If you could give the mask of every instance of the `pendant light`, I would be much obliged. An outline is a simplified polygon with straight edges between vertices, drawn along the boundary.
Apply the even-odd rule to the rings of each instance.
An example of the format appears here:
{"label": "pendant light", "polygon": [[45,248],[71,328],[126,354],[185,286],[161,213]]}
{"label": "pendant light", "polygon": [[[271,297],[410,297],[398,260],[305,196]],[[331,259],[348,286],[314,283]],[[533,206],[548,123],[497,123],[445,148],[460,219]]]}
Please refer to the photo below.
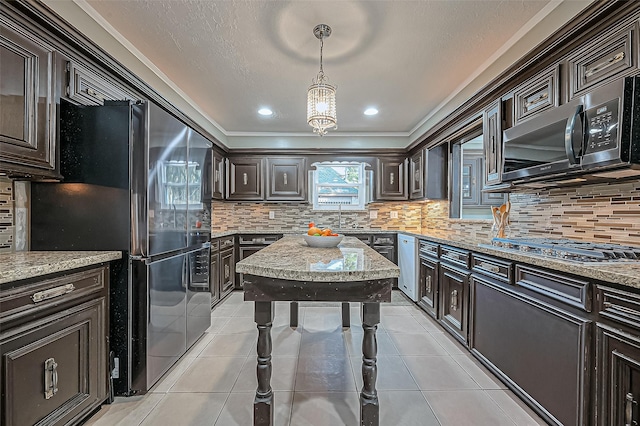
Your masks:
{"label": "pendant light", "polygon": [[307,122],[319,136],[325,135],[329,129],[337,129],[336,101],[336,86],[329,84],[328,79],[324,74],[322,61],[323,57],[323,41],[331,35],[331,28],[325,24],[320,24],[314,27],[313,34],[321,41],[320,56],[320,70],[308,90],[307,101]]}

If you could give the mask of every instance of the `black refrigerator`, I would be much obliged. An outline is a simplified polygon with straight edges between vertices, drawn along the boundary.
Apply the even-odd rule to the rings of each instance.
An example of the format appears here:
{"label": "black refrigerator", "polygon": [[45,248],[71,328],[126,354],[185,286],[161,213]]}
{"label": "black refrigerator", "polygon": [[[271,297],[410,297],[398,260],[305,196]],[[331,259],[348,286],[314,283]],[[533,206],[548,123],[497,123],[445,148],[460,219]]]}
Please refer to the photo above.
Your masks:
{"label": "black refrigerator", "polygon": [[109,331],[113,387],[115,395],[130,395],[147,392],[154,384],[210,326],[210,294],[209,283],[211,210],[211,142],[166,111],[151,102],[106,101],[104,106],[81,106],[61,101],[60,139],[62,183],[33,182],[31,194],[31,250],[119,250],[123,252],[123,261],[112,265],[111,276]]}

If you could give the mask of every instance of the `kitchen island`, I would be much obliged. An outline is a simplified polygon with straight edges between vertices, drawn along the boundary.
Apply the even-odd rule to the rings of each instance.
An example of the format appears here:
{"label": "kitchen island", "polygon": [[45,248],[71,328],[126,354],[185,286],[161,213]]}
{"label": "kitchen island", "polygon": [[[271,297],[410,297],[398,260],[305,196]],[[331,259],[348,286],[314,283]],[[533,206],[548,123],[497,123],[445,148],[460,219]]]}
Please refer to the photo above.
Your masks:
{"label": "kitchen island", "polygon": [[309,248],[302,236],[286,236],[276,242],[236,264],[236,271],[244,274],[242,282],[245,300],[255,302],[255,320],[258,330],[257,357],[257,388],[254,403],[254,426],[273,425],[274,399],[270,383],[271,373],[271,328],[274,316],[274,301],[319,301],[362,302],[362,324],[364,332],[362,348],[363,352],[362,374],[363,378],[363,388],[360,395],[360,425],[379,425],[379,407],[375,383],[377,375],[376,357],[377,353],[376,331],[380,318],[380,302],[390,302],[393,279],[399,277],[399,268],[394,264],[356,238],[345,237],[337,248]]}

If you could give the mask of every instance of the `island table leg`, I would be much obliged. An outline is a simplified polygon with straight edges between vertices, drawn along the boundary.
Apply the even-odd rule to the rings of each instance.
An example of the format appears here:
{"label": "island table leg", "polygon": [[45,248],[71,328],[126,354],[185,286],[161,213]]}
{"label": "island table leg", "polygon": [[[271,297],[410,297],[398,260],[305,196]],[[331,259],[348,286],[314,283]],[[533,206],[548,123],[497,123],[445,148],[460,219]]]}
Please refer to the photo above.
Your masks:
{"label": "island table leg", "polygon": [[296,327],[298,326],[299,310],[298,302],[290,302],[290,327]]}
{"label": "island table leg", "polygon": [[350,328],[350,307],[349,302],[342,302],[341,311],[342,309],[342,327]]}
{"label": "island table leg", "polygon": [[270,382],[272,370],[271,356],[272,346],[271,330],[274,315],[273,312],[273,302],[255,301],[255,320],[258,329],[257,352],[257,380],[258,384],[254,401],[254,426],[272,426],[274,423],[274,397]]}
{"label": "island table leg", "polygon": [[363,303],[361,311],[362,323],[364,333],[362,347],[363,356],[362,361],[362,365],[363,387],[360,396],[360,426],[379,426],[379,405],[377,393],[375,386],[377,375],[377,348],[376,333],[377,325],[380,321],[380,303]]}

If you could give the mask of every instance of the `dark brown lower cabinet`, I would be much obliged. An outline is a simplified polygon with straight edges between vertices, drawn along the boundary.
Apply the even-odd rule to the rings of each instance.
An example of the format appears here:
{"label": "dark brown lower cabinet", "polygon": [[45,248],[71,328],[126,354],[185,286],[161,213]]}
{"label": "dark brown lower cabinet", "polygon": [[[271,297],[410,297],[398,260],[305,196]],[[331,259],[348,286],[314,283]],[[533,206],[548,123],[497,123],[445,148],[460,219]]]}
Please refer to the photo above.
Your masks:
{"label": "dark brown lower cabinet", "polygon": [[441,261],[439,276],[439,321],[445,328],[451,332],[453,336],[466,346],[468,339],[469,279],[469,271],[456,267]]}
{"label": "dark brown lower cabinet", "polygon": [[235,276],[235,253],[233,249],[228,249],[228,250],[220,252],[220,297],[223,298],[234,289],[236,283]]}
{"label": "dark brown lower cabinet", "polygon": [[[25,284],[23,293],[18,286],[9,298],[15,301],[28,300],[32,305],[26,304],[17,310],[14,318],[27,311],[33,312],[19,321],[11,322],[10,315],[4,323],[10,325],[0,328],[0,353],[2,361],[0,369],[1,399],[1,424],[5,426],[40,425],[65,425],[78,423],[108,398],[107,339],[107,308],[106,288],[101,281],[106,275],[99,274],[84,274],[85,281],[92,281],[95,277],[96,289],[103,289],[91,296],[89,287],[82,287],[82,280],[74,281],[72,274],[62,287],[54,280],[50,280],[52,286],[38,287],[41,283]],[[48,300],[59,300],[59,305],[54,308],[42,310],[36,304],[45,302],[32,302],[31,297],[56,295],[59,289],[68,292]],[[7,307],[15,303],[5,297],[4,293]]]}
{"label": "dark brown lower cabinet", "polygon": [[593,321],[515,290],[512,286],[499,283],[474,274],[471,278],[472,309],[470,323],[471,351],[502,379],[522,398],[530,403],[550,424],[565,425],[590,425],[590,393],[592,353]]}
{"label": "dark brown lower cabinet", "polygon": [[439,262],[437,259],[433,259],[421,256],[419,258],[420,263],[419,272],[419,299],[418,304],[430,315],[434,318],[437,318],[438,312],[439,280],[438,268]]}
{"label": "dark brown lower cabinet", "polygon": [[218,303],[221,299],[220,275],[220,253],[219,255],[217,240],[215,245],[216,251],[213,250],[214,246],[212,243],[212,248],[210,261],[209,280],[211,296],[211,305],[212,307]]}
{"label": "dark brown lower cabinet", "polygon": [[613,425],[636,426],[640,423],[639,403],[640,399],[640,336],[627,333],[606,325],[598,324],[596,337],[597,341],[597,369],[599,373],[598,382],[598,403],[597,424],[603,426]]}

